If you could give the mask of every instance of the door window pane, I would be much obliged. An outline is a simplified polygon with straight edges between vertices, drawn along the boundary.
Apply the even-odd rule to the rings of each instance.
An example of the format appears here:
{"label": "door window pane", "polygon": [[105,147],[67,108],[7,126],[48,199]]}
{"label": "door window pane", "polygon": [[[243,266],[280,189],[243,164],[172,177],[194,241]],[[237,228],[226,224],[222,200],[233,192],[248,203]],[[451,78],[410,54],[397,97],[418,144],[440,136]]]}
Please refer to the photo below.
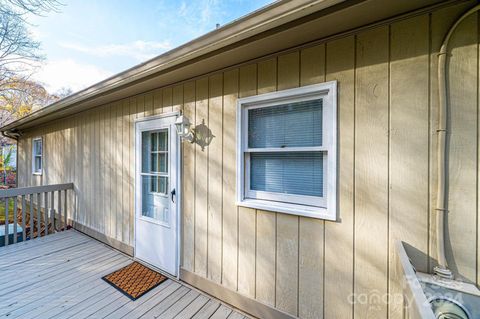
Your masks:
{"label": "door window pane", "polygon": [[168,173],[168,131],[167,129],[155,132],[142,132],[142,173]]}
{"label": "door window pane", "polygon": [[155,193],[159,193],[165,195],[169,194],[168,193],[168,177],[164,176],[149,176],[151,177],[150,188],[150,192]]}
{"label": "door window pane", "polygon": [[170,214],[169,209],[170,205],[169,188],[168,163],[168,129],[162,129],[162,130],[142,132],[142,207],[141,212],[142,216],[152,218],[168,225],[170,221]]}
{"label": "door window pane", "polygon": [[168,151],[168,132],[165,130],[157,133],[158,135],[158,150],[161,151]]}
{"label": "door window pane", "polygon": [[169,198],[166,194],[168,179],[167,177],[151,176],[144,176],[142,178],[142,203],[141,212],[142,216],[154,219],[168,225],[170,223]]}

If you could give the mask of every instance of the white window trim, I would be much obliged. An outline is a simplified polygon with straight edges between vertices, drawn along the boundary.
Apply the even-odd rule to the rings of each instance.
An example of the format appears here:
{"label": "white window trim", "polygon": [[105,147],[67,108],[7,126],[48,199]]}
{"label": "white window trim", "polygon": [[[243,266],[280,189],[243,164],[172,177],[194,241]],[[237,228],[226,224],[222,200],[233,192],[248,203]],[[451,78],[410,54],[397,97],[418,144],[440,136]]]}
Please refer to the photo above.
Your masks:
{"label": "white window trim", "polygon": [[[36,138],[32,138],[32,175],[41,175],[43,174],[44,162],[44,147],[43,138],[41,137],[34,137]],[[37,156],[35,153],[35,141],[39,141],[41,142],[42,152],[40,156],[39,156],[41,159],[41,168],[40,170],[36,170],[35,165],[35,159]]]}
{"label": "white window trim", "polygon": [[[237,133],[236,137],[237,143],[236,147],[237,155],[237,205],[247,207],[309,217],[330,220],[337,220],[337,88],[337,81],[328,82],[312,85],[238,99],[237,104]],[[248,171],[245,169],[249,156],[244,153],[253,151],[247,147],[247,138],[248,128],[246,118],[248,109],[282,104],[288,101],[298,101],[315,99],[320,97],[323,99],[323,147],[312,147],[311,150],[324,151],[328,153],[324,158],[324,166],[326,173],[324,188],[324,197],[320,198],[309,196],[288,195],[262,192],[262,199],[250,198],[255,196],[257,192],[250,190]],[[280,195],[283,200],[288,197],[296,203],[279,202]],[[273,148],[271,150],[276,152],[286,150]],[[299,148],[299,150],[306,150],[306,148]]]}

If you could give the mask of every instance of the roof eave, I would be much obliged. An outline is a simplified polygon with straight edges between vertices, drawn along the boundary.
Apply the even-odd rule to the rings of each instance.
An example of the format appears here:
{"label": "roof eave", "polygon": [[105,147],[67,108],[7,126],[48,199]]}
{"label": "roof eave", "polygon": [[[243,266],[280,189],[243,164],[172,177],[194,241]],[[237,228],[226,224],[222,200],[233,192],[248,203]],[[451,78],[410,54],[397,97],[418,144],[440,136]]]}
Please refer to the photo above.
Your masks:
{"label": "roof eave", "polygon": [[1,132],[11,131],[36,119],[71,106],[139,80],[143,78],[197,58],[212,52],[270,29],[320,10],[327,8],[347,0],[296,0],[294,1],[278,1],[251,13],[226,25],[152,59],[126,70],[52,104],[36,111],[27,116],[12,122],[0,128]]}

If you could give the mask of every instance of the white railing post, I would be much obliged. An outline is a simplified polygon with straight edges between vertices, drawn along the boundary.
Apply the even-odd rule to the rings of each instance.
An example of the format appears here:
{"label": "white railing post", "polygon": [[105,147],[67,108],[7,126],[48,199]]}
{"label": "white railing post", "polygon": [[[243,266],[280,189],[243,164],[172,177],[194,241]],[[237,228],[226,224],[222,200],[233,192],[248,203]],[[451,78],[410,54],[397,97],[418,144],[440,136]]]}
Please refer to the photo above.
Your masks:
{"label": "white railing post", "polygon": [[18,204],[17,202],[18,198],[16,195],[14,198],[13,219],[13,234],[14,234],[13,238],[13,242],[14,244],[17,243],[18,238],[17,237],[17,220],[18,208]]}
{"label": "white railing post", "polygon": [[5,231],[4,244],[6,247],[9,243],[9,222],[8,218],[9,212],[8,208],[9,202],[9,197],[5,198]]}
{"label": "white railing post", "polygon": [[26,239],[26,207],[25,194],[23,194],[22,197],[22,241],[25,241]]}
{"label": "white railing post", "polygon": [[45,231],[44,235],[47,236],[49,233],[49,219],[48,202],[48,194],[46,191],[44,194],[44,199],[45,205],[44,203],[45,208],[44,213],[45,211]]}
{"label": "white railing post", "polygon": [[34,216],[33,209],[34,204],[33,197],[34,199],[33,194],[34,193],[29,194],[30,202],[29,206],[30,208],[30,239],[34,239],[34,234],[33,236],[34,228],[34,221],[33,214]]}

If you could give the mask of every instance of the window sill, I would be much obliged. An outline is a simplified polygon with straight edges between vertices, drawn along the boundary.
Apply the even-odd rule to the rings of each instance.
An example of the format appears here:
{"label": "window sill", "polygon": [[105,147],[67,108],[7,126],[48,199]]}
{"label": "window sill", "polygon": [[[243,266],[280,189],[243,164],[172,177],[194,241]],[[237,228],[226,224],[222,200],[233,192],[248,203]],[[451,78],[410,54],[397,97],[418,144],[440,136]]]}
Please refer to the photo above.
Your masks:
{"label": "window sill", "polygon": [[40,176],[44,175],[40,172],[35,172],[33,173],[32,174],[32,175],[36,176]]}
{"label": "window sill", "polygon": [[245,199],[236,203],[239,206],[270,211],[305,217],[335,221],[337,220],[335,212],[329,212],[327,208],[319,207],[308,206],[296,204],[278,202],[255,199]]}

